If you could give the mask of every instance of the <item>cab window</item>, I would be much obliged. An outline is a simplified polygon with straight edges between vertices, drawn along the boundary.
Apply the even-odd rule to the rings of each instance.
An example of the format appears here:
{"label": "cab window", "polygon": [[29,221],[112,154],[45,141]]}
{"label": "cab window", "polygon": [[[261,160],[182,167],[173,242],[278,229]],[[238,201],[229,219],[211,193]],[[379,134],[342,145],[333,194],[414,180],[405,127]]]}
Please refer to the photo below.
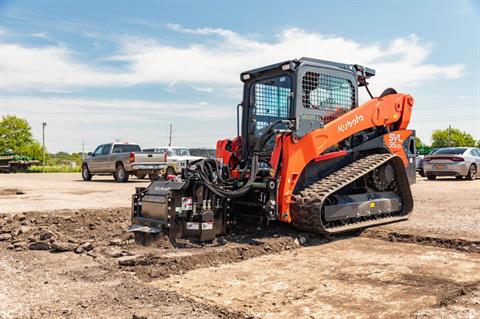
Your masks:
{"label": "cab window", "polygon": [[103,146],[102,153],[100,154],[104,155],[108,155],[110,151],[110,149],[112,145],[113,144],[106,144]]}
{"label": "cab window", "polygon": [[170,150],[166,148],[158,148],[154,150],[156,151],[154,152],[162,154],[167,154],[167,156],[171,156],[173,155],[171,150]]}
{"label": "cab window", "polygon": [[[251,148],[255,145],[258,139],[265,131],[270,124],[278,120],[289,118],[291,113],[291,98],[293,97],[292,88],[292,79],[288,76],[282,75],[275,77],[257,81],[252,86],[250,90],[250,113],[248,127],[249,132],[248,147]],[[274,135],[265,144],[266,149],[273,149],[274,143]],[[276,128],[286,128],[283,123]]]}
{"label": "cab window", "polygon": [[94,156],[98,156],[101,155],[102,151],[104,145],[99,145],[101,146],[98,146],[95,150],[93,154]]}
{"label": "cab window", "polygon": [[345,111],[355,107],[355,92],[353,84],[350,80],[334,76],[312,72],[307,72],[302,80],[303,95],[302,100],[303,106],[306,108],[322,110],[331,112],[340,110]]}
{"label": "cab window", "polygon": [[292,82],[289,76],[279,76],[265,80],[261,80],[255,83],[252,88],[251,93],[252,116],[254,125],[253,130],[255,137],[259,137],[268,125],[277,120],[288,118],[290,114],[290,99],[292,92]]}
{"label": "cab window", "polygon": [[180,156],[190,156],[189,150],[187,149],[175,149],[174,152],[175,150],[175,155]]}
{"label": "cab window", "polygon": [[[141,149],[139,145],[131,144],[116,144],[113,146],[113,150],[112,153],[118,153],[141,152]],[[144,150],[145,152],[152,151],[154,150]]]}

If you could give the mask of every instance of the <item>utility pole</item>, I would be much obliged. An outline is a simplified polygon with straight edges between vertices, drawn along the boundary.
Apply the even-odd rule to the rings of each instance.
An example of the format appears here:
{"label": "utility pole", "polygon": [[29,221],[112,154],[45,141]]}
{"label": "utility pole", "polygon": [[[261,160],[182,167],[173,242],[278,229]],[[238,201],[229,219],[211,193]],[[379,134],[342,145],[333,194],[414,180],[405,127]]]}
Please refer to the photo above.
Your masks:
{"label": "utility pole", "polygon": [[45,128],[47,124],[46,122],[42,122],[42,141],[43,159],[43,173],[45,173],[45,158],[46,160],[45,151]]}
{"label": "utility pole", "polygon": [[169,134],[169,141],[168,146],[171,147],[172,143],[172,123],[170,123]]}
{"label": "utility pole", "polygon": [[84,146],[84,139],[82,139],[82,159],[86,158],[85,157]]}

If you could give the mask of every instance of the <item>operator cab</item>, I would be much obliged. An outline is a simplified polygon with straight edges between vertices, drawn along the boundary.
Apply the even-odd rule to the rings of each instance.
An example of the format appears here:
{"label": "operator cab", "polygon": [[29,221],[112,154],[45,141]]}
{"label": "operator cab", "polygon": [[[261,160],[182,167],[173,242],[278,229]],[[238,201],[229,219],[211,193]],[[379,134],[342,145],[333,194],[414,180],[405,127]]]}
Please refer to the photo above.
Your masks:
{"label": "operator cab", "polygon": [[[298,60],[292,60],[244,72],[241,75],[241,79],[244,84],[242,122],[243,152],[250,155],[256,142],[270,124],[278,120],[294,119],[294,133],[300,138],[311,131],[321,127],[332,120],[358,106],[358,87],[365,85],[367,79],[376,74],[374,70],[355,65],[351,65],[309,58],[302,58]],[[274,146],[274,135],[265,144],[265,152],[270,153]],[[287,129],[286,124],[279,124],[275,129]]]}

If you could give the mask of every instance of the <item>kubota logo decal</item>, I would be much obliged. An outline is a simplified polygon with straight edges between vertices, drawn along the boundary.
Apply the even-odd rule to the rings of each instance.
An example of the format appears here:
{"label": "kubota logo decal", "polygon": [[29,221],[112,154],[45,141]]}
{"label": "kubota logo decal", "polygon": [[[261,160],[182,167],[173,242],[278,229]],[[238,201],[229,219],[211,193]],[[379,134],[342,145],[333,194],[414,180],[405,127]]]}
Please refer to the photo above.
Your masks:
{"label": "kubota logo decal", "polygon": [[154,189],[156,191],[166,191],[164,192],[170,191],[170,187],[159,186],[155,186]]}
{"label": "kubota logo decal", "polygon": [[390,149],[395,150],[402,148],[403,140],[401,139],[401,135],[397,133],[391,133],[390,135],[389,133],[387,145]]}
{"label": "kubota logo decal", "polygon": [[364,119],[363,115],[357,115],[354,119],[348,120],[344,123],[338,125],[337,127],[339,132],[344,132],[349,129],[355,126],[359,123],[363,121],[364,121]]}

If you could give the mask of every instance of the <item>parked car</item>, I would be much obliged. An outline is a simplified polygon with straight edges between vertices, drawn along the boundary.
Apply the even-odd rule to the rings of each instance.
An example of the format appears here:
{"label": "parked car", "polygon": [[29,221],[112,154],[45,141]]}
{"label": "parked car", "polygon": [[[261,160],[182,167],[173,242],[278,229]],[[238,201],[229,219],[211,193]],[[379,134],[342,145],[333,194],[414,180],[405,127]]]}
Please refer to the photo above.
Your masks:
{"label": "parked car", "polygon": [[120,143],[110,143],[98,146],[93,153],[88,153],[88,157],[83,160],[82,167],[82,177],[84,181],[90,181],[94,175],[112,175],[117,182],[127,182],[130,175],[134,175],[139,178],[144,178],[148,175],[151,180],[155,180],[160,174],[164,174],[166,167],[167,154],[148,152],[143,152],[138,144]]}
{"label": "parked car", "polygon": [[[416,158],[416,170],[419,174],[420,176],[425,177],[425,173],[423,167],[425,155],[418,155]],[[427,154],[429,155],[434,154],[438,149],[439,148],[434,148]]]}
{"label": "parked car", "polygon": [[162,154],[166,154],[168,158],[168,164],[165,171],[165,177],[168,177],[170,175],[176,175],[181,173],[182,168],[184,168],[188,162],[204,158],[205,157],[199,156],[193,156],[190,152],[188,148],[182,147],[170,147],[161,147],[146,149],[143,151]]}
{"label": "parked car", "polygon": [[453,147],[451,148],[445,148],[439,149],[433,154],[426,156],[423,161],[423,168],[426,176],[429,180],[433,180],[438,176],[454,176],[458,179],[462,179],[464,177],[469,180],[476,180],[478,170],[480,167],[480,149],[476,148],[462,147]]}

